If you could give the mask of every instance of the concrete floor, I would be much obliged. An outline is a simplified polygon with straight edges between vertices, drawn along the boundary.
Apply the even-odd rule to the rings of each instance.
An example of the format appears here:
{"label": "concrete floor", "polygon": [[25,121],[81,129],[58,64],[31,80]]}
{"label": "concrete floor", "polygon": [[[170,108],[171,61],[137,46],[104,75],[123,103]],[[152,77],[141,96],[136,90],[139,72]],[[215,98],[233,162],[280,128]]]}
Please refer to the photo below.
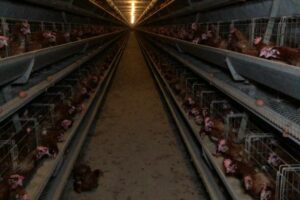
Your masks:
{"label": "concrete floor", "polygon": [[193,200],[206,199],[206,196],[186,154],[175,128],[169,120],[149,71],[143,58],[136,39],[132,32],[128,43],[105,103],[95,125],[95,130],[89,137],[84,147],[80,160],[89,164],[94,168],[98,168],[104,171],[104,176],[99,179],[100,184],[97,190],[90,192],[79,194],[73,192],[71,182],[67,185],[64,195],[61,199],[68,200],[157,200]]}

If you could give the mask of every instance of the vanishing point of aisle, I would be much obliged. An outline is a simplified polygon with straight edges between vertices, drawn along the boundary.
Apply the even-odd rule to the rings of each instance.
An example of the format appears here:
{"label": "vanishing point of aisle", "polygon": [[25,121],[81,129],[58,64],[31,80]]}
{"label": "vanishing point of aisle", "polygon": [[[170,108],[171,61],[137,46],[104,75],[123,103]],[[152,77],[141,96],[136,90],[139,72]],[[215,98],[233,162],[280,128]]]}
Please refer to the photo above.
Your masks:
{"label": "vanishing point of aisle", "polygon": [[99,168],[104,172],[104,176],[99,178],[99,186],[95,191],[79,194],[72,192],[72,184],[69,184],[62,199],[75,200],[177,200],[194,200],[205,199],[205,194],[195,172],[192,167],[188,157],[184,151],[183,145],[179,139],[178,133],[169,120],[149,71],[144,60],[137,41],[133,32],[132,32],[114,79],[98,119],[95,130],[89,137],[84,147],[80,160],[88,164],[93,168]]}

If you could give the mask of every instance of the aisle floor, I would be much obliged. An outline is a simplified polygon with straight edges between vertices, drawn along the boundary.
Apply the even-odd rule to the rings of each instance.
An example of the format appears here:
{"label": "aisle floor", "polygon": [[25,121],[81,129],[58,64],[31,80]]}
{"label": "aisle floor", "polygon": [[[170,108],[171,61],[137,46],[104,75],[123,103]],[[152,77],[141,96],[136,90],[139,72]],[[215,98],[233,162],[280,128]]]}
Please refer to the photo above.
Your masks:
{"label": "aisle floor", "polygon": [[95,191],[79,194],[72,191],[72,185],[68,184],[62,199],[95,200],[192,200],[206,199],[202,187],[189,161],[175,128],[170,121],[162,103],[150,73],[143,58],[136,39],[134,33],[131,33],[128,43],[122,58],[106,100],[96,124],[94,133],[91,133],[83,149],[82,155],[80,156],[81,162],[86,162],[94,168],[99,168],[104,172],[104,176],[99,179],[99,187]]}

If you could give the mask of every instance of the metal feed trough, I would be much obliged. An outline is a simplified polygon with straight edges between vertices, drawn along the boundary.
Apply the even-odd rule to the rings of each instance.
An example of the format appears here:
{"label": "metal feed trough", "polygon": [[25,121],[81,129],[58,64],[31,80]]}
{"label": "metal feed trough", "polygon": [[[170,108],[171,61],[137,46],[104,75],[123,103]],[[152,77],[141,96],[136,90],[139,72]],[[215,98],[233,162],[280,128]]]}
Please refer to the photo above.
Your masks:
{"label": "metal feed trough", "polygon": [[[225,126],[224,135],[225,138],[230,138],[235,142],[239,143],[243,143],[244,140],[247,133],[246,128],[247,130],[248,120],[248,115],[237,110],[233,108],[230,104],[227,99],[225,99],[221,96],[220,95],[218,100],[218,96],[216,96],[216,98],[211,100],[209,105],[210,111],[210,115],[215,116],[222,118],[224,121]],[[209,93],[210,95],[215,94],[213,93]]]}

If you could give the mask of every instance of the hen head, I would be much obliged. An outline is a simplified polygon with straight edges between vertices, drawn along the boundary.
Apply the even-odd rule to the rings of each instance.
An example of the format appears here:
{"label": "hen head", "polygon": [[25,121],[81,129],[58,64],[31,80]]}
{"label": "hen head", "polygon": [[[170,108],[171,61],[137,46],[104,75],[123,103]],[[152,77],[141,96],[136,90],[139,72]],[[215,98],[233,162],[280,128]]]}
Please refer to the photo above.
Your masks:
{"label": "hen head", "polygon": [[262,41],[263,38],[260,36],[258,37],[256,37],[254,41],[254,45],[259,45]]}
{"label": "hen head", "polygon": [[244,186],[246,191],[250,191],[253,187],[253,180],[251,176],[249,175],[248,175],[244,177],[243,180]]}
{"label": "hen head", "polygon": [[281,161],[280,157],[275,153],[270,153],[267,161],[268,163],[269,164],[275,167],[278,167],[280,165]]}
{"label": "hen head", "polygon": [[36,159],[39,160],[43,158],[44,156],[48,156],[51,157],[51,155],[49,151],[49,148],[47,147],[42,146],[38,146],[36,149]]}
{"label": "hen head", "polygon": [[27,35],[31,34],[30,23],[29,25],[28,21],[23,21],[25,22],[22,22],[21,26],[20,31],[23,35]]}
{"label": "hen head", "polygon": [[236,172],[237,167],[233,160],[229,159],[224,159],[223,164],[223,165],[225,169],[225,173],[228,174],[232,174]]}
{"label": "hen head", "polygon": [[217,145],[217,152],[224,153],[229,149],[227,145],[227,141],[225,139],[221,139],[221,141],[220,139]]}
{"label": "hen head", "polygon": [[25,177],[21,175],[17,174],[13,174],[9,176],[7,180],[7,182],[11,189],[15,189],[20,186],[23,186],[23,183],[25,179]]}
{"label": "hen head", "polygon": [[214,122],[212,121],[210,117],[205,117],[204,122],[204,128],[205,132],[211,132],[214,126]]}
{"label": "hen head", "polygon": [[269,200],[273,199],[273,193],[274,195],[273,190],[270,186],[269,186],[266,184],[265,184],[262,189],[260,193],[260,200]]}

